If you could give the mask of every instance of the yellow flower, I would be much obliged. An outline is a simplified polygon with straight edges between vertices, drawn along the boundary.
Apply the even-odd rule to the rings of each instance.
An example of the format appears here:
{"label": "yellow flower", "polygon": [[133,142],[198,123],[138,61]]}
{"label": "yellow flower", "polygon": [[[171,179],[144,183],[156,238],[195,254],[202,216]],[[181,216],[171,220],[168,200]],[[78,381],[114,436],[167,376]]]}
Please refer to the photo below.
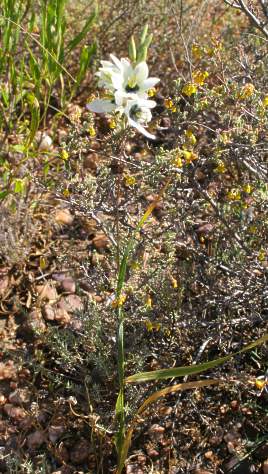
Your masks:
{"label": "yellow flower", "polygon": [[200,59],[202,56],[202,50],[200,46],[198,44],[194,43],[192,46],[192,54],[195,59]]}
{"label": "yellow flower", "polygon": [[243,186],[243,191],[248,194],[250,194],[252,191],[252,186],[249,184],[247,184]]}
{"label": "yellow flower", "polygon": [[182,150],[182,154],[187,164],[193,163],[191,162],[195,160],[199,157],[194,153],[194,152],[186,150]]}
{"label": "yellow flower", "polygon": [[63,194],[65,197],[69,197],[70,196],[70,192],[67,188],[63,190]]}
{"label": "yellow flower", "polygon": [[176,278],[174,278],[171,274],[170,279],[171,283],[173,288],[176,289],[178,288],[178,282]]}
{"label": "yellow flower", "polygon": [[147,331],[150,332],[153,330],[153,325],[151,321],[147,320],[145,323]]}
{"label": "yellow flower", "polygon": [[175,106],[173,101],[169,98],[167,99],[165,99],[164,104],[167,109],[171,109],[172,110]]}
{"label": "yellow flower", "polygon": [[262,105],[265,107],[268,107],[268,95],[264,97],[262,101]]}
{"label": "yellow flower", "polygon": [[65,161],[69,158],[69,154],[68,153],[64,148],[61,153],[61,158]]}
{"label": "yellow flower", "polygon": [[191,129],[187,129],[184,133],[185,133],[187,143],[190,145],[194,146],[196,144],[197,140],[194,134]]}
{"label": "yellow flower", "polygon": [[255,88],[253,84],[251,83],[246,83],[242,88],[239,94],[239,99],[243,100],[249,98],[254,94],[255,90]]}
{"label": "yellow flower", "polygon": [[182,93],[188,97],[189,97],[194,94],[196,94],[197,90],[197,86],[193,83],[186,83],[182,89]]}
{"label": "yellow flower", "polygon": [[202,86],[203,86],[206,79],[209,75],[210,74],[206,71],[202,71],[198,70],[193,72],[193,79],[194,83],[199,85]]}
{"label": "yellow flower", "polygon": [[156,92],[156,90],[154,87],[150,89],[147,91],[148,96],[151,97],[155,96]]}
{"label": "yellow flower", "polygon": [[145,304],[147,308],[152,308],[153,305],[151,296],[149,295],[147,295]]}
{"label": "yellow flower", "polygon": [[117,124],[116,123],[115,119],[111,119],[108,121],[108,125],[110,129],[115,129]]}
{"label": "yellow flower", "polygon": [[231,201],[237,201],[241,200],[241,194],[239,190],[233,189],[232,190],[228,192],[227,197],[228,200]]}
{"label": "yellow flower", "polygon": [[267,384],[267,382],[263,376],[256,378],[255,383],[256,388],[260,390],[262,390]]}
{"label": "yellow flower", "polygon": [[96,135],[96,131],[94,127],[93,126],[89,126],[88,131],[88,132],[91,137],[95,137]]}
{"label": "yellow flower", "polygon": [[120,298],[115,299],[112,303],[112,307],[115,308],[122,307],[126,300],[126,296],[127,295],[123,294],[118,297]]}
{"label": "yellow flower", "polygon": [[136,178],[134,176],[128,175],[126,177],[125,175],[124,181],[126,185],[131,187],[135,185],[136,183]]}
{"label": "yellow flower", "polygon": [[266,253],[264,249],[261,249],[259,252],[258,256],[258,260],[261,262],[265,260],[266,258]]}
{"label": "yellow flower", "polygon": [[256,234],[257,228],[257,227],[253,225],[249,226],[249,229],[248,229],[250,233],[254,234],[255,232]]}
{"label": "yellow flower", "polygon": [[225,172],[226,172],[226,168],[224,162],[222,160],[218,160],[218,163],[216,168],[215,169],[216,172],[221,174]]}
{"label": "yellow flower", "polygon": [[183,167],[183,163],[182,159],[180,155],[178,155],[173,161],[172,163],[178,168],[182,168]]}

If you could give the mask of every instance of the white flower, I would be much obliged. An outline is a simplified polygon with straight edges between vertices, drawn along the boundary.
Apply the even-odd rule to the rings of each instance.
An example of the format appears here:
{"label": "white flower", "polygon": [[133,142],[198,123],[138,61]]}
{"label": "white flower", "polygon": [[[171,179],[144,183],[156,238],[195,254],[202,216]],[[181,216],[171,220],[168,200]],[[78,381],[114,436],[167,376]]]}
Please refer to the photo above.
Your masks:
{"label": "white flower", "polygon": [[155,139],[154,135],[150,134],[144,127],[152,119],[151,109],[156,106],[156,102],[148,100],[148,90],[152,88],[159,82],[159,78],[148,78],[149,72],[147,64],[144,60],[133,67],[129,60],[123,58],[119,60],[116,56],[110,54],[111,61],[101,61],[101,66],[98,72],[96,73],[99,78],[99,86],[105,88],[108,93],[108,98],[96,99],[86,106],[92,112],[109,114],[115,112],[126,116],[129,125],[134,127],[144,135],[151,139]]}
{"label": "white flower", "polygon": [[156,101],[142,99],[136,98],[138,99],[132,99],[128,101],[127,105],[124,110],[124,112],[127,117],[129,125],[136,128],[137,130],[148,138],[155,139],[155,136],[151,134],[145,129],[143,125],[147,125],[147,123],[151,121],[152,115],[150,109],[154,108],[156,104]]}
{"label": "white flower", "polygon": [[148,66],[145,61],[141,62],[134,67],[131,64],[128,60],[123,58],[120,60],[111,54],[110,57],[113,61],[101,61],[102,66],[96,74],[99,76],[99,86],[104,87],[112,91],[116,90],[121,92],[140,95],[146,98],[146,92],[153,87],[159,82],[159,78],[148,78],[149,73]]}

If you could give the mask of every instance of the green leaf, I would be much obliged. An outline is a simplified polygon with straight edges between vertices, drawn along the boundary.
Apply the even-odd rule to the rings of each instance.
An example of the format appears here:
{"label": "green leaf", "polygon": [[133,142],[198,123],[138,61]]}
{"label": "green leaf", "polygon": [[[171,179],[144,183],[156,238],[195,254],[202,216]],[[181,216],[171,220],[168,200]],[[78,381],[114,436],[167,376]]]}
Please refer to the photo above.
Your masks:
{"label": "green leaf", "polygon": [[3,190],[5,191],[0,191],[0,200],[6,199],[5,198],[9,193],[9,191],[7,190]]}
{"label": "green leaf", "polygon": [[237,355],[245,352],[263,343],[264,342],[268,341],[268,334],[265,334],[263,337],[253,342],[242,349],[232,354],[214,360],[199,364],[187,366],[177,367],[172,368],[140,373],[135,374],[126,378],[124,383],[138,383],[151,381],[156,380],[160,380],[169,379],[175,377],[197,374],[222,364],[228,361],[232,358]]}
{"label": "green leaf", "polygon": [[30,109],[31,117],[30,130],[29,137],[28,135],[26,146],[29,147],[33,140],[38,129],[40,121],[40,110],[39,103],[37,99],[34,94],[30,93],[27,94],[27,99]]}
{"label": "green leaf", "polygon": [[96,20],[98,15],[98,7],[96,4],[95,10],[90,16],[86,22],[83,29],[82,28],[81,32],[76,35],[75,38],[68,43],[67,48],[70,51],[72,51],[86,36],[89,31]]}
{"label": "green leaf", "polygon": [[85,77],[90,61],[92,57],[96,52],[97,48],[97,45],[98,44],[94,43],[90,46],[84,46],[82,49],[80,57],[80,65],[79,70],[77,74],[76,80],[77,82],[76,86],[80,86],[79,85]]}
{"label": "green leaf", "polygon": [[132,34],[129,44],[129,56],[130,60],[134,63],[136,62],[137,54],[135,40]]}

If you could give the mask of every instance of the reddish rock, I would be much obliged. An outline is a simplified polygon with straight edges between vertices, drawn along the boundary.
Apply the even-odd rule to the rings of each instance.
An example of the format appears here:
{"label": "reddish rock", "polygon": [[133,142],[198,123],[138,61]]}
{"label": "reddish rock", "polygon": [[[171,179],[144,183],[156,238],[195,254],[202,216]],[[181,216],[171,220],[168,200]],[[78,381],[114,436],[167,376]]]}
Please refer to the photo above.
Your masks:
{"label": "reddish rock", "polygon": [[89,442],[85,439],[81,439],[75,444],[71,450],[70,455],[71,462],[75,465],[78,465],[83,463],[87,460],[90,453],[90,446]]}
{"label": "reddish rock", "polygon": [[35,432],[28,435],[27,438],[27,445],[29,449],[34,450],[35,450],[41,446],[45,441],[45,437],[44,433],[40,430],[36,430]]}

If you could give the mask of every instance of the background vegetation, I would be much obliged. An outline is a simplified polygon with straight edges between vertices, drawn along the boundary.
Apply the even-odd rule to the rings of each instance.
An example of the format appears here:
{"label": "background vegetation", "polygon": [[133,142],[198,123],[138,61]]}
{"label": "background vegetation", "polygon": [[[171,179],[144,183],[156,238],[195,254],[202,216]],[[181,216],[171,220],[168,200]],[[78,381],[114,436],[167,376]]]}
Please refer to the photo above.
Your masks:
{"label": "background vegetation", "polygon": [[[133,383],[132,374],[204,363],[233,354],[267,334],[268,293],[267,288],[268,223],[267,214],[267,122],[268,100],[267,77],[267,10],[266,1],[126,0],[93,2],[58,0],[2,0],[0,7],[0,328],[2,346],[0,368],[0,471],[11,473],[114,473],[117,467],[115,439],[118,428],[115,405],[118,393],[118,316],[124,310],[125,340],[125,425],[134,429],[125,467],[126,473],[267,473],[267,348],[262,343],[197,376],[181,372],[181,378]],[[120,135],[113,120],[87,112],[86,105],[97,92],[96,69],[111,52],[120,57],[127,56],[130,36],[138,37],[146,22],[153,37],[148,56],[150,75],[160,77],[155,96],[157,103],[150,128],[157,138],[152,142],[130,130]],[[145,399],[166,388],[167,394],[137,414]],[[178,382],[188,384],[189,391],[178,392]],[[120,269],[127,248],[125,275]]]}

